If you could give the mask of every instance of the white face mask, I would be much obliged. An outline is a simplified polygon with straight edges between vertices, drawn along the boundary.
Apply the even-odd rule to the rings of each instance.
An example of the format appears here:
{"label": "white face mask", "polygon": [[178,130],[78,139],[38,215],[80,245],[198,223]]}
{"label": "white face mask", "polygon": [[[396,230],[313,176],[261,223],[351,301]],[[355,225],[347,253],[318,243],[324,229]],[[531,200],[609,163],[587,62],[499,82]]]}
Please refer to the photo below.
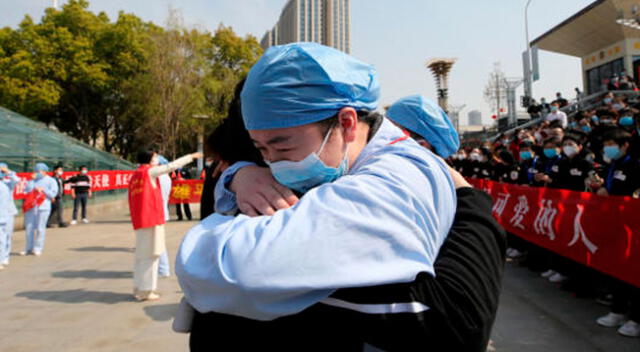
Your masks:
{"label": "white face mask", "polygon": [[568,145],[563,147],[563,153],[567,156],[571,158],[571,157],[575,156],[578,152],[577,148],[573,146]]}
{"label": "white face mask", "polygon": [[471,153],[470,155],[470,159],[474,161],[480,161],[481,159],[481,158],[480,154],[476,153]]}
{"label": "white face mask", "polygon": [[81,170],[81,174],[85,175],[89,172],[87,170]]}
{"label": "white face mask", "polygon": [[62,176],[63,175],[63,171],[58,171],[55,173],[59,176]]}

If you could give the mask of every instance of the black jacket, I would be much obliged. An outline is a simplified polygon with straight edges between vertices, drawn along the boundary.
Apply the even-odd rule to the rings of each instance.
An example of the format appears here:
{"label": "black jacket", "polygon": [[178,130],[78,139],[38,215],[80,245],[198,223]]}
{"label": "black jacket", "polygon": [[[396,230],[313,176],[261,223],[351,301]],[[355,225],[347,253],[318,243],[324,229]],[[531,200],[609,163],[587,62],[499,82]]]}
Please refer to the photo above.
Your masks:
{"label": "black jacket", "polygon": [[[369,314],[319,303],[298,314],[266,322],[215,313],[196,314],[190,338],[191,351],[251,351],[256,350],[273,351],[362,351],[365,343],[388,351],[428,350],[433,351],[485,351],[498,306],[506,243],[504,231],[491,216],[492,200],[486,193],[470,188],[457,190],[458,202],[455,220],[434,264],[436,278],[423,272],[411,283],[360,288],[340,289],[333,294],[331,298],[355,304],[383,304],[409,302],[418,302],[430,308],[420,313]],[[240,332],[246,339],[229,338]]]}

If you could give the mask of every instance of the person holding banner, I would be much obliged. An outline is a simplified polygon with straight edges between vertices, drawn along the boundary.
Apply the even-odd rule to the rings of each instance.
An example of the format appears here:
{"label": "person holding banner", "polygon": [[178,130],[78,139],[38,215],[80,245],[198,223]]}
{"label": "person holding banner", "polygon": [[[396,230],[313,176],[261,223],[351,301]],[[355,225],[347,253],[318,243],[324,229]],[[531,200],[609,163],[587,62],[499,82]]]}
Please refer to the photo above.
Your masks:
{"label": "person holding banner", "polygon": [[8,210],[4,235],[6,239],[2,241],[4,244],[4,248],[0,248],[0,265],[7,266],[10,262],[10,256],[12,245],[12,239],[14,228],[14,220],[18,212],[13,197],[14,188],[20,181],[20,179],[15,172],[11,171],[6,163],[0,163],[0,181],[6,185],[12,198]]}
{"label": "person holding banner", "polygon": [[160,185],[158,185],[158,178],[190,163],[196,159],[203,156],[199,152],[187,155],[165,165],[158,165],[158,156],[152,149],[143,149],[138,152],[137,161],[140,165],[133,175],[130,181],[128,198],[132,223],[136,236],[134,275],[134,298],[139,301],[156,300],[161,298],[156,291],[157,285],[159,257],[166,251],[164,237],[165,212]]}
{"label": "person holding banner", "polygon": [[44,247],[46,235],[46,226],[51,210],[51,206],[58,192],[58,186],[55,180],[51,177],[47,175],[49,169],[47,165],[43,163],[37,163],[34,168],[33,180],[29,181],[26,187],[27,198],[24,200],[23,207],[25,226],[26,244],[25,249],[20,255],[32,254],[36,256],[41,256]]}
{"label": "person holding banner", "polygon": [[[622,129],[614,129],[604,134],[603,141],[603,159],[610,163],[602,177],[593,182],[592,188],[597,189],[596,194],[603,196],[637,196],[640,191],[640,161],[628,155],[631,135]],[[618,280],[612,279],[612,293],[613,299],[610,313],[597,319],[598,324],[605,327],[619,327],[618,332],[622,335],[630,337],[640,337],[640,289]]]}

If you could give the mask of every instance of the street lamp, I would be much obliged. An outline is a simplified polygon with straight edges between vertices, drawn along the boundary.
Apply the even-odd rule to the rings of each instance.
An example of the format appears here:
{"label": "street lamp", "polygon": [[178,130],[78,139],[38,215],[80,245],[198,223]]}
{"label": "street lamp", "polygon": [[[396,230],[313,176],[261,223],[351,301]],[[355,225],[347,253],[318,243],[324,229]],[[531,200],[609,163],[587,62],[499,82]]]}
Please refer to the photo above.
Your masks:
{"label": "street lamp", "polygon": [[528,9],[530,4],[532,0],[527,0],[525,7],[525,25],[526,45],[527,49],[526,54],[526,62],[529,63],[524,65],[529,67],[528,72],[524,72],[525,78],[525,96],[533,97],[532,86],[532,78],[531,67],[532,63],[531,56],[531,49],[529,37],[528,16]]}
{"label": "street lamp", "polygon": [[[191,115],[193,118],[201,121],[198,131],[198,135],[197,150],[199,153],[203,153],[204,137],[204,123],[208,118],[209,120],[210,116],[202,114]],[[204,158],[197,158],[197,176],[201,175],[204,165]]]}

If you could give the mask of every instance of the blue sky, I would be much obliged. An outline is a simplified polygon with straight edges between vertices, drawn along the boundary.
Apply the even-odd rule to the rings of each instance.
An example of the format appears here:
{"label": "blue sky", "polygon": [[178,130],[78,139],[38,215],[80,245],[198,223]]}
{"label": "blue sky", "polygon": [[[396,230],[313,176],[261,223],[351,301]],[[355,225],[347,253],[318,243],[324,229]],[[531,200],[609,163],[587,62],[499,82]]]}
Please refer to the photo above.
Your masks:
{"label": "blue sky", "polygon": [[[484,87],[495,62],[499,62],[508,77],[522,77],[521,55],[525,48],[524,7],[526,0],[352,0],[352,55],[375,66],[380,73],[383,105],[389,104],[404,96],[417,93],[436,99],[435,83],[424,65],[432,57],[456,57],[458,61],[452,71],[450,85],[450,102],[467,104],[461,123],[466,124],[466,115],[472,108],[482,111],[484,123],[491,123],[489,106],[483,99]],[[266,30],[274,25],[286,0],[90,0],[90,9],[97,12],[105,11],[113,20],[121,9],[159,24],[163,24],[170,5],[182,11],[186,25],[214,30],[220,23],[232,26],[239,35],[252,34],[260,39]],[[574,97],[574,87],[582,87],[580,59],[541,51],[540,59],[541,80],[533,84],[534,96],[551,98],[558,90],[568,97]],[[535,38],[592,2],[588,0],[559,1],[555,0],[532,0],[529,15],[530,39]],[[38,20],[53,0],[0,0],[0,26],[15,27],[27,13]],[[520,87],[518,96],[523,95]]]}

